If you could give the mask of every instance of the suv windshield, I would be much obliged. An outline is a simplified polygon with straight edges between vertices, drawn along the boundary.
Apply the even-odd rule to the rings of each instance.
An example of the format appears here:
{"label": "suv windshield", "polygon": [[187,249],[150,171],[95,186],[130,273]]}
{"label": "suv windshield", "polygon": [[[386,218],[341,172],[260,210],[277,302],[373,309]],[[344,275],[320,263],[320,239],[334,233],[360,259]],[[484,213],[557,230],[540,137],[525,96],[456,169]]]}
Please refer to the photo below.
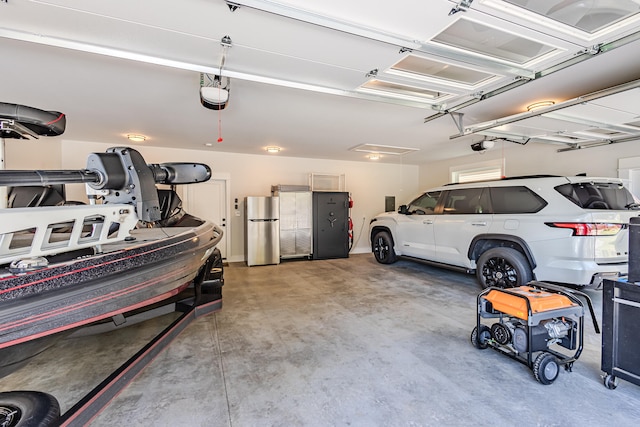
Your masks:
{"label": "suv windshield", "polygon": [[618,210],[631,209],[640,209],[640,207],[631,193],[623,186],[617,183],[606,183],[591,182],[587,183],[572,183],[565,184],[555,187],[557,191],[569,200],[580,207],[587,209]]}

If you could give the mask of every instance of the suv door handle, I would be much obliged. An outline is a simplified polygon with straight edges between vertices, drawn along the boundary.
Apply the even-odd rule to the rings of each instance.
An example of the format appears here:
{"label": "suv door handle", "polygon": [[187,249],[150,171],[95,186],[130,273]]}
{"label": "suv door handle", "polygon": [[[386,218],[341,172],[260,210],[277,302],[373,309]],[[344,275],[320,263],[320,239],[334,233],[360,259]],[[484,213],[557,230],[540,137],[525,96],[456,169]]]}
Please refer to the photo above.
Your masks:
{"label": "suv door handle", "polygon": [[423,220],[423,224],[433,224],[433,220],[427,219],[428,220]]}
{"label": "suv door handle", "polygon": [[481,222],[472,222],[471,225],[474,226],[486,226],[487,224],[487,222],[483,221],[479,221]]}

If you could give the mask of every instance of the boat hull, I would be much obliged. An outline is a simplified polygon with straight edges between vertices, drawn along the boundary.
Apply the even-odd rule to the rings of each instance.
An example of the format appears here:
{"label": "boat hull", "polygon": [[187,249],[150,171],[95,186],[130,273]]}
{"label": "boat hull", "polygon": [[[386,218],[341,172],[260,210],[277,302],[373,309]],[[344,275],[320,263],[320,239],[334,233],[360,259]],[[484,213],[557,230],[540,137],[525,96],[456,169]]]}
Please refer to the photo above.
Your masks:
{"label": "boat hull", "polygon": [[206,263],[219,239],[215,226],[207,221],[196,227],[184,227],[136,230],[132,233],[137,239],[132,242],[122,242],[104,249],[103,253],[49,266],[45,268],[24,274],[10,274],[0,277],[0,349],[6,348],[38,340],[163,301],[176,295],[189,286]]}

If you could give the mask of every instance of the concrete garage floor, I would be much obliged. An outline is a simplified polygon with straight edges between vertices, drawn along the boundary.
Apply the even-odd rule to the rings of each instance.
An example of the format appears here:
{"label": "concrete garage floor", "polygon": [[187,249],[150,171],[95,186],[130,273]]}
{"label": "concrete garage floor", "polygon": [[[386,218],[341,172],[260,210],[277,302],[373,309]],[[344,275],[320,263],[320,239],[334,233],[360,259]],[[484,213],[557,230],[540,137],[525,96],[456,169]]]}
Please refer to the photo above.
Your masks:
{"label": "concrete garage floor", "polygon": [[[224,305],[221,311],[196,320],[93,421],[91,426],[395,426],[636,426],[640,417],[640,387],[621,380],[616,391],[604,388],[600,375],[600,340],[587,317],[585,350],[571,373],[562,371],[554,384],[545,387],[536,381],[528,367],[490,349],[476,350],[468,340],[475,323],[477,286],[474,277],[403,260],[389,266],[378,265],[371,254],[359,254],[346,259],[315,261],[291,261],[275,266],[249,267],[234,263],[225,269]],[[60,400],[63,412],[175,317],[170,314],[143,324],[100,335],[66,339],[38,357],[32,364],[0,380],[0,390],[33,389],[52,393]],[[601,293],[591,291],[600,320]]]}

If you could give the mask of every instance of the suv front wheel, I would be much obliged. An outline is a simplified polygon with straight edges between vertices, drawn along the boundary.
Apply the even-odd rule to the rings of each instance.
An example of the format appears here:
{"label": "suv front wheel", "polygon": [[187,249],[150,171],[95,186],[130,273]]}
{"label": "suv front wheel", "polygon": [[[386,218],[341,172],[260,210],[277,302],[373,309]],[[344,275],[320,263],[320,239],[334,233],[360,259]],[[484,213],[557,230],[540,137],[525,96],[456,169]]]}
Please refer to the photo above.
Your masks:
{"label": "suv front wheel", "polygon": [[392,238],[388,231],[378,231],[374,236],[372,241],[373,245],[372,249],[376,259],[379,263],[386,264],[390,264],[396,261],[397,258],[394,250],[394,246]]}
{"label": "suv front wheel", "polygon": [[476,273],[478,281],[483,288],[491,287],[508,288],[521,286],[526,284],[532,280],[532,272],[529,264],[523,254],[512,248],[497,247],[488,250],[482,254],[478,260]]}

